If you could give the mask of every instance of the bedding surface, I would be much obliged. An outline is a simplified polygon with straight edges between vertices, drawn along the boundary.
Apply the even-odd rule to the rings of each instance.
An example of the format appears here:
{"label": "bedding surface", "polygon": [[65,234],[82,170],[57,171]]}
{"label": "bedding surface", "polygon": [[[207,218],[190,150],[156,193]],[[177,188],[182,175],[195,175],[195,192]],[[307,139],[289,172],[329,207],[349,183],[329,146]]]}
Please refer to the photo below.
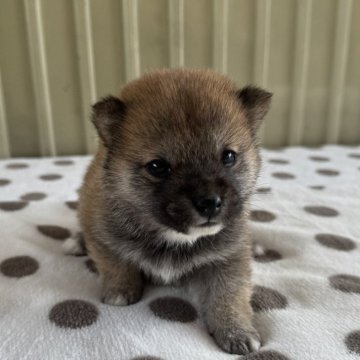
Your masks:
{"label": "bedding surface", "polygon": [[252,299],[256,326],[263,340],[263,347],[259,353],[243,357],[227,354],[219,349],[202,324],[197,306],[180,288],[148,286],[141,301],[128,307],[114,307],[100,303],[100,280],[93,263],[85,257],[66,256],[61,245],[79,230],[76,214],[77,192],[90,157],[45,158],[41,159],[14,159],[0,161],[0,359],[103,359],[154,359],[173,360],[196,359],[305,360],[360,359],[360,147],[325,146],[318,148],[287,148],[280,150],[263,150],[263,168],[252,203],[251,230],[254,241],[258,244],[253,266],[255,289]]}

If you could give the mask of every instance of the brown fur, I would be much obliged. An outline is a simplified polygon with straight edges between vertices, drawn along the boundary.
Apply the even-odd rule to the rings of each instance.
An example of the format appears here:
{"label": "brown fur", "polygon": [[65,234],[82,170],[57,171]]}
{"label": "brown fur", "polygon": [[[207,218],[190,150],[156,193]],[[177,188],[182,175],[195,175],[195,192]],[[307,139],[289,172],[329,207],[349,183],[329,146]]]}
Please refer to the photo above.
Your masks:
{"label": "brown fur", "polygon": [[[251,273],[250,269],[251,247],[247,233],[248,201],[253,191],[260,165],[255,132],[269,108],[271,94],[255,87],[248,87],[238,90],[230,80],[211,71],[187,70],[164,70],[148,74],[126,86],[119,98],[107,97],[95,105],[93,120],[101,139],[98,151],[87,172],[80,192],[79,217],[88,251],[104,280],[103,299],[106,303],[124,305],[139,301],[146,278],[162,283],[162,274],[170,273],[168,283],[189,286],[199,297],[205,321],[218,344],[230,353],[245,354],[257,348],[258,335],[252,324],[252,311],[250,306],[251,286]],[[216,218],[224,227],[217,234],[201,236],[191,244],[171,244],[164,234],[170,229],[177,234],[185,234],[203,218],[193,208],[191,198],[215,193],[220,194],[223,201],[220,215]],[[150,175],[145,164],[162,157],[171,165],[172,176],[166,181]],[[218,158],[226,148],[237,152],[237,163],[228,171]]]}

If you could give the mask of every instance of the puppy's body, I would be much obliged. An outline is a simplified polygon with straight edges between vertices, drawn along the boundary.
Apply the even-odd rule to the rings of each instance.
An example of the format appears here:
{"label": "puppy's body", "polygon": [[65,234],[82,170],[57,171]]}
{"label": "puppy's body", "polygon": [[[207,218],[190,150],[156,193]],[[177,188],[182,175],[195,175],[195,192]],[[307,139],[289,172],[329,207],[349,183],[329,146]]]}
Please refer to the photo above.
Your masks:
{"label": "puppy's body", "polygon": [[244,354],[259,348],[259,338],[252,325],[250,266],[251,248],[247,233],[248,201],[254,187],[259,168],[259,159],[255,135],[258,123],[268,110],[270,94],[257,88],[248,87],[238,92],[228,79],[209,71],[169,70],[149,74],[127,85],[122,92],[120,99],[109,97],[94,105],[94,122],[101,138],[99,149],[87,172],[80,194],[79,217],[87,248],[104,280],[103,300],[107,303],[117,305],[131,304],[141,298],[145,278],[161,284],[180,284],[188,286],[199,295],[204,319],[219,345],[228,352]]}

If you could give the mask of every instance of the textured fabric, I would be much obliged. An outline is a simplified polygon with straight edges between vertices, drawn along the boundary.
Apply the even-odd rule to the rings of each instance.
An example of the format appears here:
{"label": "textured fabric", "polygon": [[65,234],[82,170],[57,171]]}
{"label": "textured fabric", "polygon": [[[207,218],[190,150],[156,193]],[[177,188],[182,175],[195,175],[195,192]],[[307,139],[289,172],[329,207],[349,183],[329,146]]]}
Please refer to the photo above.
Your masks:
{"label": "textured fabric", "polygon": [[[126,307],[113,307],[100,303],[100,281],[93,263],[85,257],[71,257],[63,254],[62,242],[79,230],[76,215],[77,190],[90,157],[70,157],[72,158],[16,159],[0,161],[0,359],[110,359],[157,358],[170,360],[197,359],[239,359],[237,355],[229,355],[219,349],[203,327],[195,304],[179,289],[148,286],[140,303]],[[288,148],[278,151],[263,150],[263,170],[258,182],[258,191],[252,202],[251,231],[257,244],[254,265],[254,281],[256,285],[252,301],[255,312],[255,322],[264,343],[263,350],[247,359],[296,359],[301,360],[360,359],[360,147],[325,146],[321,148]]]}

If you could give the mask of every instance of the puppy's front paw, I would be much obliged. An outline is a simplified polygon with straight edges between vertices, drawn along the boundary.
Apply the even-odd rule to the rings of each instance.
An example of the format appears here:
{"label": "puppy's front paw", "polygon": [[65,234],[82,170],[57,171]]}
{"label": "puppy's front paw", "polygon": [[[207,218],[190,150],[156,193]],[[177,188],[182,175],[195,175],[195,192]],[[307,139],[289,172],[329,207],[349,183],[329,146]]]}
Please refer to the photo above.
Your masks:
{"label": "puppy's front paw", "polygon": [[116,290],[118,291],[116,291],[107,289],[109,290],[104,290],[103,293],[102,302],[106,304],[118,306],[124,306],[133,304],[139,301],[142,295],[142,290],[138,289],[123,291]]}
{"label": "puppy's front paw", "polygon": [[239,325],[234,325],[223,329],[216,329],[213,334],[215,340],[220,347],[225,351],[232,354],[246,355],[254,351],[260,350],[261,342],[260,337],[257,331],[253,327],[249,328],[244,328]]}

